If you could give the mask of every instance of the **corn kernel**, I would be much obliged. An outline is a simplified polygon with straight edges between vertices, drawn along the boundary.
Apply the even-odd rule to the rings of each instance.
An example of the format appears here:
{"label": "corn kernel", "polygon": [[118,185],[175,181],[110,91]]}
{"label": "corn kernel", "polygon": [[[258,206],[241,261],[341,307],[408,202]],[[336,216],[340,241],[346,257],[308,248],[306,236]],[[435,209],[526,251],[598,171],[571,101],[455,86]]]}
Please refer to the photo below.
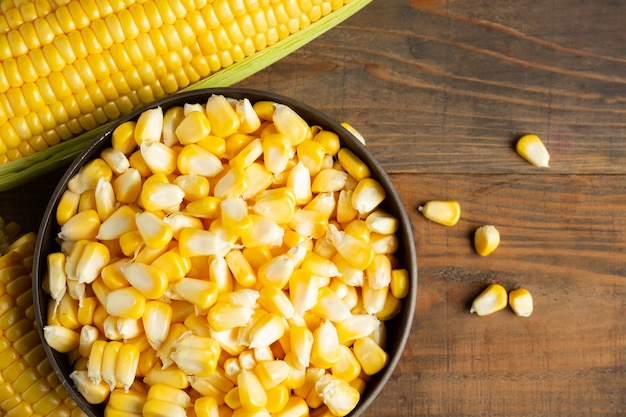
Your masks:
{"label": "corn kernel", "polygon": [[549,168],[550,154],[541,139],[536,135],[529,134],[522,136],[517,142],[516,147],[517,153],[534,166]]}
{"label": "corn kernel", "polygon": [[532,296],[528,290],[524,288],[519,288],[514,290],[509,293],[509,304],[513,310],[516,315],[520,317],[528,317],[532,314],[533,310],[533,300]]}
{"label": "corn kernel", "polygon": [[454,226],[459,221],[461,212],[459,203],[455,201],[444,201],[434,200],[426,202],[423,206],[419,206],[419,210],[427,219],[446,226]]}
{"label": "corn kernel", "polygon": [[493,252],[499,245],[500,241],[500,235],[498,230],[495,226],[491,225],[480,226],[475,232],[474,239],[474,245],[476,250],[478,254],[482,256],[486,256]]}
{"label": "corn kernel", "polygon": [[476,313],[478,316],[482,316],[491,314],[506,308],[508,300],[508,295],[506,290],[501,284],[491,284],[475,298],[470,309],[470,313]]}

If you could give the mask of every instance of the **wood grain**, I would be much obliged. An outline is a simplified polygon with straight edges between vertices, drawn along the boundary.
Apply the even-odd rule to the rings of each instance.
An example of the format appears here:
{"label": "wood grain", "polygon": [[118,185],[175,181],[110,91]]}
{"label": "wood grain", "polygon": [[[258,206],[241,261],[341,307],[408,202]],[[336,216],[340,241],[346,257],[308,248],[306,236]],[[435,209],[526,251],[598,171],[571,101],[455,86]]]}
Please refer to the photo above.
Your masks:
{"label": "wood grain", "polygon": [[[391,381],[364,416],[604,417],[626,415],[626,49],[625,1],[553,0],[545,3],[526,0],[376,0],[356,15],[283,60],[244,81],[239,86],[273,91],[305,102],[355,126],[366,137],[369,148],[388,171],[411,218],[419,262],[419,285],[416,315],[408,345]],[[0,195],[0,216],[20,222],[26,230],[34,230],[60,173]],[[518,318],[508,309],[482,319],[468,313],[472,299],[490,282],[499,282],[509,289],[524,285],[534,294],[536,311],[530,318]],[[552,156],[550,169],[533,168],[515,153],[514,141],[525,132],[541,135]],[[428,221],[416,209],[430,199],[455,199],[462,204],[462,219],[451,229]],[[472,232],[482,224],[495,224],[503,234],[500,248],[487,258],[478,257],[471,246]]]}

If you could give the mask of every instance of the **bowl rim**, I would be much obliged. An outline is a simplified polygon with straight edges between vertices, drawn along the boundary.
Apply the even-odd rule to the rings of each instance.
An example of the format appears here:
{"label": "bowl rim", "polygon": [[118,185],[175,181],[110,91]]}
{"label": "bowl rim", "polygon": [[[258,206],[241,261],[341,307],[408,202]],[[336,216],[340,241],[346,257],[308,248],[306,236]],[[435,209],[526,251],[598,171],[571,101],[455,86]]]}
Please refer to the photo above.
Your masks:
{"label": "bowl rim", "polygon": [[33,298],[36,326],[46,354],[58,378],[71,397],[89,417],[103,417],[103,404],[95,406],[87,402],[74,386],[69,376],[69,363],[66,355],[55,351],[46,342],[42,331],[46,322],[48,294],[42,288],[47,266],[45,261],[51,245],[56,245],[56,233],[59,229],[55,214],[60,197],[67,187],[67,183],[72,176],[76,174],[82,165],[97,156],[109,144],[112,133],[119,124],[135,119],[144,111],[160,106],[165,110],[170,107],[187,103],[204,103],[213,94],[238,99],[247,98],[253,103],[257,101],[271,101],[284,104],[290,107],[311,125],[318,125],[339,134],[341,146],[349,149],[369,166],[373,177],[380,182],[387,194],[382,206],[397,218],[400,224],[396,233],[400,245],[397,253],[401,251],[402,266],[409,272],[409,293],[402,301],[402,311],[387,324],[392,322],[394,329],[399,326],[399,333],[394,333],[393,338],[387,337],[387,343],[393,340],[392,352],[386,347],[389,358],[388,364],[368,382],[356,407],[347,416],[356,417],[363,413],[374,401],[392,376],[402,356],[411,331],[417,299],[418,277],[416,246],[411,221],[398,192],[387,173],[375,157],[358,138],[327,113],[294,99],[274,93],[255,89],[232,87],[221,87],[185,91],[158,99],[135,110],[108,125],[69,165],[52,193],[43,215],[38,231],[33,260],[32,277]]}

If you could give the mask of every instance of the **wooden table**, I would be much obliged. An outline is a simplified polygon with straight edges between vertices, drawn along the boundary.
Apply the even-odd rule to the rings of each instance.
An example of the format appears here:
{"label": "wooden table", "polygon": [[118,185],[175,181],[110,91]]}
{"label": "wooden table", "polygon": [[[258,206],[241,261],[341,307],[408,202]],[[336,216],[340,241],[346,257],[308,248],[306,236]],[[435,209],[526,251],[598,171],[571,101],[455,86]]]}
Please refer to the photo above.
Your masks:
{"label": "wooden table", "polygon": [[[355,16],[278,63],[238,85],[268,90],[301,100],[355,126],[366,137],[368,146],[390,174],[412,219],[419,260],[418,299],[412,333],[402,359],[386,389],[365,415],[370,416],[626,416],[626,47],[625,2],[498,0],[490,1],[376,0]],[[0,214],[7,220],[18,220],[26,230],[34,230],[60,172],[12,191],[0,193]],[[468,313],[471,300],[490,282],[499,282],[509,289],[524,285],[535,298],[535,313],[529,318],[518,318],[508,309],[483,318]],[[453,228],[426,221],[416,208],[430,199],[455,199],[462,205],[462,220]],[[553,156],[550,169],[534,168],[514,152],[514,141],[524,133],[538,133]],[[501,247],[487,258],[477,256],[471,244],[474,230],[484,224],[496,224],[502,235]]]}

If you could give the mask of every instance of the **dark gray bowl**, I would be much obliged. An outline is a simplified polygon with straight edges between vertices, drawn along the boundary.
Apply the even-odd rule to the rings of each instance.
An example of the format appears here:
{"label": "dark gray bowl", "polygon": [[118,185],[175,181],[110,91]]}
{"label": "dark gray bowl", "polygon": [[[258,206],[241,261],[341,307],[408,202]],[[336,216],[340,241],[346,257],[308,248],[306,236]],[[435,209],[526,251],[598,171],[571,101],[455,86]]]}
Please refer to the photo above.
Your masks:
{"label": "dark gray bowl", "polygon": [[171,107],[188,103],[205,103],[212,94],[219,94],[236,99],[247,98],[252,102],[267,100],[288,105],[312,125],[318,125],[339,135],[342,147],[350,149],[369,166],[373,178],[377,179],[386,191],[387,196],[381,207],[399,220],[400,226],[398,230],[399,248],[396,254],[401,265],[409,271],[410,279],[409,295],[404,299],[401,313],[386,323],[388,332],[386,350],[389,355],[389,363],[382,371],[372,377],[365,390],[358,405],[348,416],[355,417],[363,413],[381,391],[393,372],[400,359],[411,329],[417,294],[417,260],[414,240],[410,221],[397,192],[385,171],[363,144],[336,121],[323,113],[302,103],[275,94],[253,90],[234,88],[218,88],[192,91],[164,98],[132,113],[111,125],[109,129],[94,140],[71,164],[54,191],[44,214],[38,233],[38,239],[35,249],[32,275],[35,313],[37,326],[47,355],[61,382],[78,405],[91,417],[102,417],[104,413],[104,405],[90,405],[75,388],[69,376],[73,369],[66,355],[53,350],[43,339],[43,329],[46,320],[49,295],[41,288],[47,266],[46,261],[47,254],[60,250],[56,239],[59,229],[55,215],[57,206],[70,178],[76,174],[85,163],[99,156],[102,150],[111,146],[111,135],[115,128],[123,122],[136,119],[146,109],[160,106],[165,110]]}

